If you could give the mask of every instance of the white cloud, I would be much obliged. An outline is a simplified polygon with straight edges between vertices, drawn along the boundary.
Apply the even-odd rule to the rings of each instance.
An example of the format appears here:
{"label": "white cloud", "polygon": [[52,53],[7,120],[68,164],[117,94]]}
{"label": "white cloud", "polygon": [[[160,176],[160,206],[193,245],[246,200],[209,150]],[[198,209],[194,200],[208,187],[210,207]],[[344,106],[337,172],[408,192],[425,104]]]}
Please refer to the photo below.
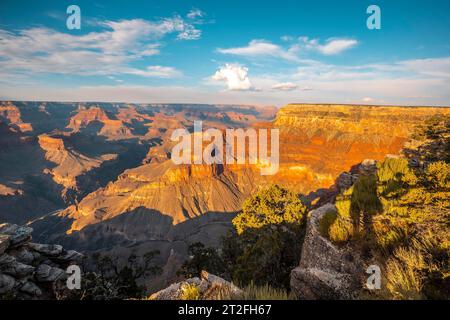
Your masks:
{"label": "white cloud", "polygon": [[297,60],[296,52],[297,48],[292,47],[288,49],[284,49],[277,45],[265,40],[252,40],[248,45],[244,47],[239,47],[226,49],[218,48],[217,51],[224,54],[229,54],[243,56],[252,57],[261,56],[268,56],[277,57],[288,60]]}
{"label": "white cloud", "polygon": [[408,70],[425,75],[436,77],[450,78],[450,57],[443,58],[438,58],[420,59],[408,60],[398,63],[399,66],[403,67]]}
{"label": "white cloud", "polygon": [[217,51],[223,54],[229,54],[247,57],[271,57],[280,58],[289,61],[299,62],[302,60],[299,56],[302,52],[305,53],[308,51],[318,52],[324,55],[333,55],[341,53],[357,45],[358,41],[354,39],[340,38],[330,38],[323,44],[320,43],[318,39],[310,39],[307,37],[299,37],[295,43],[292,43],[292,37],[287,36],[282,36],[282,41],[291,43],[288,47],[284,47],[266,40],[260,40],[256,39],[249,42],[248,45],[242,47],[226,48],[218,48]]}
{"label": "white cloud", "polygon": [[130,69],[128,72],[125,70],[122,72],[141,76],[148,77],[172,78],[181,76],[182,74],[181,72],[172,67],[156,66],[149,66],[144,70],[134,69]]}
{"label": "white cloud", "polygon": [[253,87],[248,76],[248,68],[235,64],[227,64],[221,67],[211,78],[212,80],[217,81],[225,82],[227,86],[228,90],[252,90]]}
{"label": "white cloud", "polygon": [[347,38],[331,38],[326,40],[325,44],[320,44],[319,39],[310,39],[307,37],[300,37],[299,40],[301,46],[307,49],[317,51],[325,55],[335,55],[354,47],[358,44],[358,40]]}
{"label": "white cloud", "polygon": [[285,91],[289,91],[294,90],[298,88],[298,85],[295,84],[291,82],[281,82],[283,83],[278,83],[272,86],[272,89]]}
{"label": "white cloud", "polygon": [[282,41],[288,42],[294,40],[294,39],[293,37],[288,35],[285,35],[280,38]]}
{"label": "white cloud", "polygon": [[191,19],[201,18],[204,17],[205,13],[202,11],[196,8],[193,8],[187,15],[188,18]]}
{"label": "white cloud", "polygon": [[41,73],[91,75],[132,74],[148,77],[167,77],[173,75],[180,75],[173,68],[156,66],[149,66],[143,69],[130,67],[130,63],[142,58],[159,54],[160,50],[159,40],[170,34],[175,34],[178,40],[195,40],[201,36],[201,31],[197,29],[193,23],[188,23],[178,16],[174,16],[156,22],[139,19],[100,22],[101,31],[78,35],[60,32],[47,28],[40,27],[22,30],[18,32],[10,32],[0,28],[0,69],[10,74],[26,74]]}
{"label": "white cloud", "polygon": [[187,26],[178,34],[177,39],[182,40],[196,40],[200,39],[201,35],[201,31],[192,26]]}

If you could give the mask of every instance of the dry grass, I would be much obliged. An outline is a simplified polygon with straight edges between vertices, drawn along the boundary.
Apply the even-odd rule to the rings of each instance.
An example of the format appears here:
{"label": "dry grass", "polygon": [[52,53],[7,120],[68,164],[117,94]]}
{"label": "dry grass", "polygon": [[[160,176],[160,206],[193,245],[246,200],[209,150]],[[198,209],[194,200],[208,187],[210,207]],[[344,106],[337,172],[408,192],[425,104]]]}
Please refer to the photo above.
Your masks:
{"label": "dry grass", "polygon": [[328,233],[329,233],[329,237],[332,242],[339,243],[344,243],[350,240],[354,235],[354,227],[352,222],[348,219],[340,217],[338,217],[335,221],[330,227]]}
{"label": "dry grass", "polygon": [[223,296],[223,300],[291,300],[295,298],[282,289],[274,288],[266,284],[267,285],[258,286],[252,283],[242,289],[242,293],[238,295],[234,294],[234,295]]}
{"label": "dry grass", "polygon": [[201,296],[199,288],[194,284],[184,284],[181,289],[181,300],[200,300],[201,298]]}

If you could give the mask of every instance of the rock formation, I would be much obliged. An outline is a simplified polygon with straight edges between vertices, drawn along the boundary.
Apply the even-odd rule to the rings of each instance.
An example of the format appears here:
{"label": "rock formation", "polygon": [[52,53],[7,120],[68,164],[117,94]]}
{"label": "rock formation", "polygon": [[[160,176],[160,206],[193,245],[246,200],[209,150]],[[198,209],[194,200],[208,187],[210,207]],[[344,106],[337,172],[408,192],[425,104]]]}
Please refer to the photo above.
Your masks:
{"label": "rock formation", "polygon": [[[338,213],[332,201],[308,213],[307,226],[299,266],[291,271],[291,288],[296,297],[303,299],[354,299],[359,297],[364,287],[365,273],[368,263],[367,259],[362,258],[361,249],[350,242],[343,245],[334,244],[321,233],[320,222],[325,214]],[[368,175],[376,172],[376,161],[372,159],[365,159],[350,172],[344,172],[339,175],[336,181],[336,186],[338,193],[342,193],[353,185],[361,175]]]}
{"label": "rock formation", "polygon": [[88,108],[80,107],[77,113],[71,117],[67,128],[71,128],[75,132],[85,129],[87,132],[91,131],[99,135],[104,136],[111,140],[132,138],[133,135],[129,127],[126,126],[123,121],[116,119],[112,119],[102,108],[95,106]]}
{"label": "rock formation", "polygon": [[302,249],[302,253],[299,266],[291,271],[291,288],[296,296],[301,299],[351,299],[356,297],[363,285],[362,277],[365,271],[363,262],[358,251],[351,246],[339,247],[333,244],[319,233],[319,223],[324,214],[330,211],[337,211],[333,204],[328,204],[310,212],[308,221],[306,234]]}
{"label": "rock formation", "polygon": [[189,287],[196,291],[194,297],[197,300],[215,300],[226,299],[232,297],[238,297],[243,291],[232,283],[205,271],[202,271],[200,278],[196,277],[184,280],[184,281],[172,284],[168,287],[153,294],[148,298],[151,300],[185,300],[189,298],[185,292]]}
{"label": "rock formation", "polygon": [[80,262],[82,255],[76,251],[63,249],[63,247],[59,245],[40,244],[31,242],[31,238],[32,228],[5,223],[0,225],[0,298],[11,299],[48,299],[55,298],[55,292],[58,282],[63,281],[66,277],[66,268],[71,264]]}
{"label": "rock formation", "polygon": [[55,182],[63,186],[66,190],[72,188],[76,189],[77,185],[76,178],[94,168],[100,167],[104,161],[109,161],[117,158],[117,154],[105,154],[95,158],[88,157],[72,149],[67,149],[65,145],[62,137],[53,137],[46,134],[38,135],[38,141],[40,146],[45,152],[45,159],[57,165],[50,169],[46,169],[43,173],[51,173]]}
{"label": "rock formation", "polygon": [[32,131],[33,129],[31,124],[30,123],[26,123],[22,121],[20,110],[14,105],[12,104],[7,103],[5,104],[0,104],[0,122],[4,121],[11,126],[19,131],[24,132]]}

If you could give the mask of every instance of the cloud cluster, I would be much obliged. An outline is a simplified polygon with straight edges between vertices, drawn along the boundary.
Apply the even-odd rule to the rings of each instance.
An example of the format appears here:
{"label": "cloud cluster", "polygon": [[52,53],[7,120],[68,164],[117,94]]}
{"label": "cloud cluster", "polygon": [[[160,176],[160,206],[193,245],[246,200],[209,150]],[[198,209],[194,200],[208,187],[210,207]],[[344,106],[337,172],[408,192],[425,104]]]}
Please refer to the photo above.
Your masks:
{"label": "cloud cluster", "polygon": [[256,39],[249,42],[246,46],[230,48],[218,48],[217,51],[223,54],[228,54],[247,57],[274,57],[289,61],[297,62],[301,62],[300,54],[308,52],[317,52],[324,55],[336,55],[354,47],[358,44],[357,40],[349,38],[329,38],[323,44],[317,39],[310,39],[307,37],[300,37],[294,41],[290,36],[283,36],[282,39],[285,42],[290,42],[290,46],[282,46],[266,40],[260,40]]}
{"label": "cloud cluster", "polygon": [[294,61],[298,59],[296,54],[298,50],[295,46],[288,49],[284,49],[280,46],[265,40],[252,40],[247,46],[224,49],[220,48],[216,50],[223,54],[230,54],[239,56],[252,57],[262,57],[267,56],[281,58],[286,60],[290,60]]}
{"label": "cloud cluster", "polygon": [[264,103],[276,101],[280,104],[297,101],[333,102],[352,103],[370,103],[429,104],[434,105],[447,104],[450,99],[450,57],[442,58],[403,60],[395,62],[361,65],[341,65],[329,64],[314,60],[303,60],[289,72],[264,74],[255,74],[249,79],[249,69],[238,65],[228,65],[220,68],[213,77],[214,80],[224,81],[229,90],[240,90],[240,94],[234,93],[238,98],[245,102],[258,101]]}
{"label": "cloud cluster", "polygon": [[298,85],[291,82],[283,82],[281,83],[277,83],[273,85],[272,86],[271,88],[275,90],[288,91],[294,90],[298,88]]}
{"label": "cloud cluster", "polygon": [[224,66],[220,67],[212,77],[211,76],[212,80],[217,81],[225,82],[227,86],[228,90],[236,91],[245,90],[252,90],[253,88],[248,76],[248,68],[241,66],[237,64],[227,64]]}
{"label": "cloud cluster", "polygon": [[147,77],[167,77],[176,76],[181,73],[170,67],[158,66],[148,66],[144,69],[130,67],[131,63],[139,59],[158,54],[160,50],[159,40],[170,34],[175,34],[178,40],[195,40],[200,38],[202,32],[191,22],[187,22],[178,15],[155,22],[139,19],[98,22],[101,31],[78,35],[56,31],[48,28],[39,27],[22,30],[16,33],[0,29],[0,69],[10,74],[45,73],[88,75],[132,74]]}
{"label": "cloud cluster", "polygon": [[317,51],[324,55],[334,55],[339,54],[345,51],[354,47],[358,44],[357,40],[349,38],[330,38],[325,41],[322,45],[318,39],[310,39],[307,37],[301,37],[297,40],[299,40],[300,46],[306,49],[306,50],[310,50]]}

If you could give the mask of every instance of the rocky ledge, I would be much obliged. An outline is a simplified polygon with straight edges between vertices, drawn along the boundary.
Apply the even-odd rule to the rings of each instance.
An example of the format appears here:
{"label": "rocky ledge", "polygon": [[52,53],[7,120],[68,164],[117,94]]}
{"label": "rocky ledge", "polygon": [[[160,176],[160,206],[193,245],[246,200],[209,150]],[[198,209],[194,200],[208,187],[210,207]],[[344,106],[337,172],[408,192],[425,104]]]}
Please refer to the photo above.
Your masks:
{"label": "rocky ledge", "polygon": [[83,256],[78,252],[71,250],[65,250],[61,245],[54,245],[33,243],[31,235],[33,229],[25,226],[20,226],[13,224],[4,223],[0,225],[0,299],[50,299],[55,298],[55,292],[57,284],[67,278],[66,269],[69,265],[80,262]]}
{"label": "rocky ledge", "polygon": [[324,214],[331,211],[336,212],[336,207],[332,204],[327,204],[319,208],[310,212],[307,227],[305,239],[302,249],[302,254],[299,266],[292,270],[291,275],[291,288],[298,298],[311,300],[322,299],[353,299],[357,298],[363,288],[363,282],[365,269],[365,265],[360,252],[355,248],[350,245],[340,246],[334,245],[327,239],[321,235],[319,228],[319,223]]}
{"label": "rocky ledge", "polygon": [[[153,294],[148,298],[151,300],[188,300],[192,299],[197,300],[217,300],[226,299],[232,297],[237,297],[242,294],[242,290],[240,289],[232,283],[205,271],[201,271],[201,276],[188,279],[181,282],[175,283],[164,289]],[[186,292],[189,288],[196,293],[194,294],[186,294]]]}

